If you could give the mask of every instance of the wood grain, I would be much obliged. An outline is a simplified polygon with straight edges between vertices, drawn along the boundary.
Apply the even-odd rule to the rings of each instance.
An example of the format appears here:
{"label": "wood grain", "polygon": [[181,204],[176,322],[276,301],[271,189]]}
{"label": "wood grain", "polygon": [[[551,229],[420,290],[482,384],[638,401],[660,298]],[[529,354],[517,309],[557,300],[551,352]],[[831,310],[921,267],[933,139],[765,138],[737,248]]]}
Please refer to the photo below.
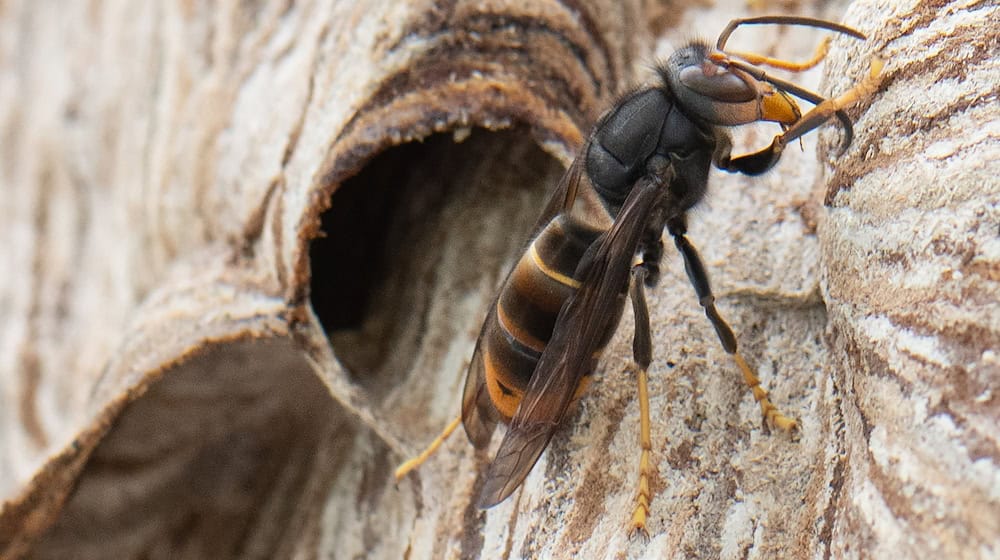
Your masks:
{"label": "wood grain", "polygon": [[[870,34],[866,43],[836,38],[827,64],[793,79],[827,95],[843,92],[863,76],[874,53],[888,62],[878,92],[850,110],[857,137],[846,154],[834,153],[842,132],[830,125],[787,152],[777,170],[756,180],[715,173],[708,202],[692,216],[690,237],[703,253],[724,313],[779,406],[803,424],[798,438],[762,432],[757,408],[703,317],[677,257],[668,253],[659,287],[650,294],[655,351],[651,379],[654,475],[650,542],[629,541],[626,533],[638,464],[636,386],[628,371],[632,323],[628,312],[588,393],[516,495],[485,513],[471,505],[486,457],[455,436],[418,472],[396,485],[391,469],[430,440],[457,412],[465,366],[486,307],[543,202],[595,119],[620,92],[653,76],[649,64],[695,35],[711,37],[732,17],[754,13],[742,2],[693,3],[601,0],[190,3],[14,2],[0,4],[0,380],[0,558],[208,557],[533,558],[1000,558],[1000,409],[994,389],[1000,379],[1000,217],[997,8],[986,2],[782,3],[767,10],[840,19]],[[734,35],[732,47],[807,59],[820,35],[812,31],[754,28]],[[747,149],[767,143],[775,128],[740,131],[736,144]]]}

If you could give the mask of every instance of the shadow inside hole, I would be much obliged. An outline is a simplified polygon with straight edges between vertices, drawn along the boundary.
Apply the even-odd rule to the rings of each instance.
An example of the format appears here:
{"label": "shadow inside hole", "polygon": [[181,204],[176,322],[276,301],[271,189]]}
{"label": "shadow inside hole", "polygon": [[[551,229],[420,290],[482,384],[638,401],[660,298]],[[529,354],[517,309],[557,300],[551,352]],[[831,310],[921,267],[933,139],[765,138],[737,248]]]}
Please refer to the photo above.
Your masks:
{"label": "shadow inside hole", "polygon": [[142,395],[126,406],[88,460],[56,522],[40,539],[31,552],[31,558],[281,558],[305,525],[321,511],[324,494],[316,491],[336,478],[345,461],[341,459],[355,434],[354,422],[335,403],[292,339],[259,339],[207,344],[154,380]]}
{"label": "shadow inside hole", "polygon": [[546,197],[563,172],[562,166],[538,147],[522,129],[492,133],[475,129],[465,141],[456,144],[451,135],[437,134],[420,143],[405,144],[382,153],[334,192],[329,210],[321,217],[324,235],[311,244],[311,303],[331,342],[336,356],[358,382],[382,396],[413,368],[440,368],[448,347],[456,338],[474,340],[486,310],[483,304],[496,289],[501,277],[523,248]]}

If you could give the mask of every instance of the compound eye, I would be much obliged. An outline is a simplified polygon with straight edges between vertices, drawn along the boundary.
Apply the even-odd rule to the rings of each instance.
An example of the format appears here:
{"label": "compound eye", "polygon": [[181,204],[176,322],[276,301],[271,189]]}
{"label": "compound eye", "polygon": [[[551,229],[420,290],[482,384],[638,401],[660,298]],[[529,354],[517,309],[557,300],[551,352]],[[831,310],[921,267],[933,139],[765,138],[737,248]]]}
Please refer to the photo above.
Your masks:
{"label": "compound eye", "polygon": [[739,103],[757,100],[758,93],[751,84],[733,73],[708,61],[704,62],[698,65],[687,66],[680,70],[678,77],[679,82],[694,92],[717,101],[729,103]]}

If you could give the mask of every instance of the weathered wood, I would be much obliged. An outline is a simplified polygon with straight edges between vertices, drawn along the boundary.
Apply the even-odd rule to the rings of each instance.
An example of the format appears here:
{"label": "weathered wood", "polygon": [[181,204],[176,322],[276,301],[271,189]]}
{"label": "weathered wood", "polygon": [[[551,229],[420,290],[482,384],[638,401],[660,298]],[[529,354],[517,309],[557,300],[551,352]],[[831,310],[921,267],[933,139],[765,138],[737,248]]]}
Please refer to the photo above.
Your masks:
{"label": "weathered wood", "polygon": [[[885,22],[870,38],[887,62],[882,89],[858,120],[859,137],[828,179],[825,197],[828,210],[818,232],[824,265],[824,297],[829,315],[830,384],[838,404],[830,419],[836,436],[827,468],[831,471],[829,505],[833,531],[831,549],[836,556],[951,558],[1000,558],[1000,397],[996,393],[1000,375],[1000,109],[997,98],[1000,69],[1000,32],[994,22],[1000,13],[995,3],[981,2],[890,6],[869,2],[854,6],[848,20]],[[842,61],[829,68],[834,75],[846,71]]]}
{"label": "weathered wood", "polygon": [[[514,2],[329,2],[239,4],[6,2],[0,12],[0,426],[0,557],[236,556],[769,558],[1000,557],[1000,411],[994,387],[1000,379],[1000,214],[997,8],[986,2],[907,5],[855,2],[843,19],[870,34],[869,42],[835,39],[823,83],[817,70],[794,78],[824,93],[840,93],[862,77],[874,52],[887,60],[882,87],[854,109],[856,141],[843,156],[833,153],[841,132],[832,125],[787,153],[777,170],[756,180],[716,174],[707,206],[692,217],[691,237],[705,257],[721,307],[780,408],[803,423],[798,439],[762,432],[756,407],[697,305],[678,258],[668,252],[660,285],[649,294],[655,343],[650,385],[655,464],[650,543],[628,541],[626,533],[638,464],[636,387],[627,367],[632,335],[629,313],[608,351],[596,383],[513,499],[483,514],[472,498],[485,461],[458,435],[418,472],[396,485],[390,475],[395,464],[424,445],[456,414],[464,370],[483,312],[554,181],[599,112],[630,83],[650,78],[648,63],[696,33],[708,37],[746,9],[741,1],[685,8],[606,0]],[[807,59],[819,33],[762,28],[740,31],[732,46]],[[776,130],[762,127],[736,137],[742,147],[761,146]],[[802,12],[840,20],[844,8],[804,6]]]}

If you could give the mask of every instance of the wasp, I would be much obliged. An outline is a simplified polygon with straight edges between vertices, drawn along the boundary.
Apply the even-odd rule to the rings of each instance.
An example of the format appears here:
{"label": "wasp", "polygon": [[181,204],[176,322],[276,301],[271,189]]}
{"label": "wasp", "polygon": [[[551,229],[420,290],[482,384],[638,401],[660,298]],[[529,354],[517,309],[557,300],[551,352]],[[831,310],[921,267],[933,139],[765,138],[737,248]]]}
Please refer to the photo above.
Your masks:
{"label": "wasp", "polygon": [[[710,166],[747,176],[765,173],[778,162],[786,145],[835,117],[844,129],[843,151],[852,141],[852,124],[843,109],[875,90],[881,63],[875,58],[869,76],[839,97],[831,100],[766,73],[762,65],[798,72],[817,64],[826,55],[826,41],[809,62],[798,63],[724,49],[728,38],[739,26],[750,24],[786,24],[821,28],[864,40],[864,34],[840,24],[806,17],[769,16],[732,20],[712,46],[695,40],[679,49],[657,68],[655,84],[624,95],[597,123],[584,146],[559,183],[535,227],[530,243],[503,283],[484,322],[467,373],[460,414],[422,454],[397,468],[397,480],[424,461],[461,423],[475,448],[487,448],[498,421],[509,426],[486,474],[477,505],[486,509],[506,499],[525,479],[574,402],[583,392],[602,352],[617,327],[627,299],[631,300],[634,316],[633,357],[639,392],[641,457],[630,532],[645,534],[650,502],[649,480],[652,472],[647,370],[653,357],[645,290],[657,285],[665,229],[683,259],[688,278],[725,351],[731,355],[760,408],[764,424],[785,431],[795,431],[798,423],[778,410],[739,351],[735,333],[717,309],[706,269],[694,245],[687,239],[686,213],[706,196]],[[722,128],[761,121],[777,122],[783,129],[766,148],[734,157],[729,134]],[[815,105],[803,115],[793,96]]]}

